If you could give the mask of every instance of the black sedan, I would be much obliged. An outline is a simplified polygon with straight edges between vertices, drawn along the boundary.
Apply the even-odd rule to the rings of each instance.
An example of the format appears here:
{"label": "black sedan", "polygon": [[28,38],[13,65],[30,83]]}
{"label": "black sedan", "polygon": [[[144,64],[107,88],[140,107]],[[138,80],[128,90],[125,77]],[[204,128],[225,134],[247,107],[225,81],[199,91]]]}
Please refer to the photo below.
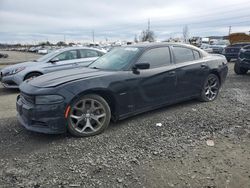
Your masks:
{"label": "black sedan", "polygon": [[159,43],[157,44],[145,44],[116,48],[94,62],[89,67],[56,72],[47,74],[31,80],[26,81],[20,86],[21,94],[18,96],[16,104],[18,113],[18,120],[26,129],[43,133],[62,133],[68,131],[74,135],[79,136],[90,136],[103,132],[108,126],[111,119],[115,121],[120,120],[141,113],[161,107],[182,101],[197,98],[203,101],[211,101],[215,100],[221,87],[224,82],[228,71],[227,62],[224,56],[218,55],[210,55],[196,47],[182,44]]}

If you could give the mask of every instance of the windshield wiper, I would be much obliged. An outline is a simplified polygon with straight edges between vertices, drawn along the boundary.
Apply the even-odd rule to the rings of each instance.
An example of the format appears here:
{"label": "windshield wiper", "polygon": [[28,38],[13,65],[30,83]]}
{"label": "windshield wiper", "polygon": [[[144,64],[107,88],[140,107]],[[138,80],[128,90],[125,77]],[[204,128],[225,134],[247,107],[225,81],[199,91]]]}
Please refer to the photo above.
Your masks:
{"label": "windshield wiper", "polygon": [[98,69],[100,68],[94,67],[90,67],[93,69]]}

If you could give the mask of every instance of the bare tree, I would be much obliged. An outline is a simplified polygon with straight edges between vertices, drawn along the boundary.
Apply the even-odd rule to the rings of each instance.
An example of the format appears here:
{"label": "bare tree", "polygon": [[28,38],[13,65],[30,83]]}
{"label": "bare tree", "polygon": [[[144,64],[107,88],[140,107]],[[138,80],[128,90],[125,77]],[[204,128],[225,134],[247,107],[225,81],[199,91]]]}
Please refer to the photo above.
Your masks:
{"label": "bare tree", "polygon": [[189,29],[187,25],[186,24],[183,28],[183,38],[185,43],[188,43],[189,39]]}
{"label": "bare tree", "polygon": [[142,42],[148,41],[149,42],[154,42],[155,40],[155,35],[153,31],[149,30],[143,30],[141,34],[140,39]]}
{"label": "bare tree", "polygon": [[138,43],[138,39],[136,34],[135,36],[134,41],[136,43]]}

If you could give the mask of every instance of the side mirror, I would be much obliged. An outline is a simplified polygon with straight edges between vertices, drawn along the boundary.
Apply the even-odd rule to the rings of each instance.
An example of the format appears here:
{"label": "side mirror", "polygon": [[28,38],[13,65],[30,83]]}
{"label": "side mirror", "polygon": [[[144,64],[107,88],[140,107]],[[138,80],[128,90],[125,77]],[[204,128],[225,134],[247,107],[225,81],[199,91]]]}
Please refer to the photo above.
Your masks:
{"label": "side mirror", "polygon": [[139,74],[139,71],[137,70],[144,69],[149,69],[150,68],[150,64],[148,63],[137,63],[139,64],[135,64],[132,68],[133,73],[138,74]]}
{"label": "side mirror", "polygon": [[54,58],[49,61],[49,62],[53,64],[59,61],[59,59],[58,58]]}
{"label": "side mirror", "polygon": [[148,63],[137,63],[139,64],[135,64],[133,67],[133,69],[149,69],[150,68],[150,64]]}

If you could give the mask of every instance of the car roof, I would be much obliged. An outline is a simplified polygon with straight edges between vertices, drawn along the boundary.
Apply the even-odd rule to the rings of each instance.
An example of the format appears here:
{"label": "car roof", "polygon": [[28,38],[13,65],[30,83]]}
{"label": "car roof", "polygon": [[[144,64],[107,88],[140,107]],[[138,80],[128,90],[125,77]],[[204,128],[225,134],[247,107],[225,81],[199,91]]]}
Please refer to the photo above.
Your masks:
{"label": "car roof", "polygon": [[193,45],[182,43],[177,42],[173,43],[169,42],[158,42],[156,43],[141,43],[125,46],[126,47],[131,47],[144,48],[142,49],[146,50],[150,48],[153,48],[169,46],[180,46],[189,48],[200,52],[203,56],[207,56],[208,55],[207,52],[204,51],[197,47]]}
{"label": "car roof", "polygon": [[97,48],[85,47],[64,47],[66,48],[56,49],[56,50],[61,52],[70,50],[74,50],[85,49],[94,50],[102,52],[103,51]]}
{"label": "car roof", "polygon": [[183,43],[177,43],[163,42],[159,42],[157,43],[141,43],[130,45],[128,46],[131,47],[146,48],[159,47],[168,46],[172,46],[176,45],[180,46],[187,47],[195,49],[200,49],[192,45]]}

